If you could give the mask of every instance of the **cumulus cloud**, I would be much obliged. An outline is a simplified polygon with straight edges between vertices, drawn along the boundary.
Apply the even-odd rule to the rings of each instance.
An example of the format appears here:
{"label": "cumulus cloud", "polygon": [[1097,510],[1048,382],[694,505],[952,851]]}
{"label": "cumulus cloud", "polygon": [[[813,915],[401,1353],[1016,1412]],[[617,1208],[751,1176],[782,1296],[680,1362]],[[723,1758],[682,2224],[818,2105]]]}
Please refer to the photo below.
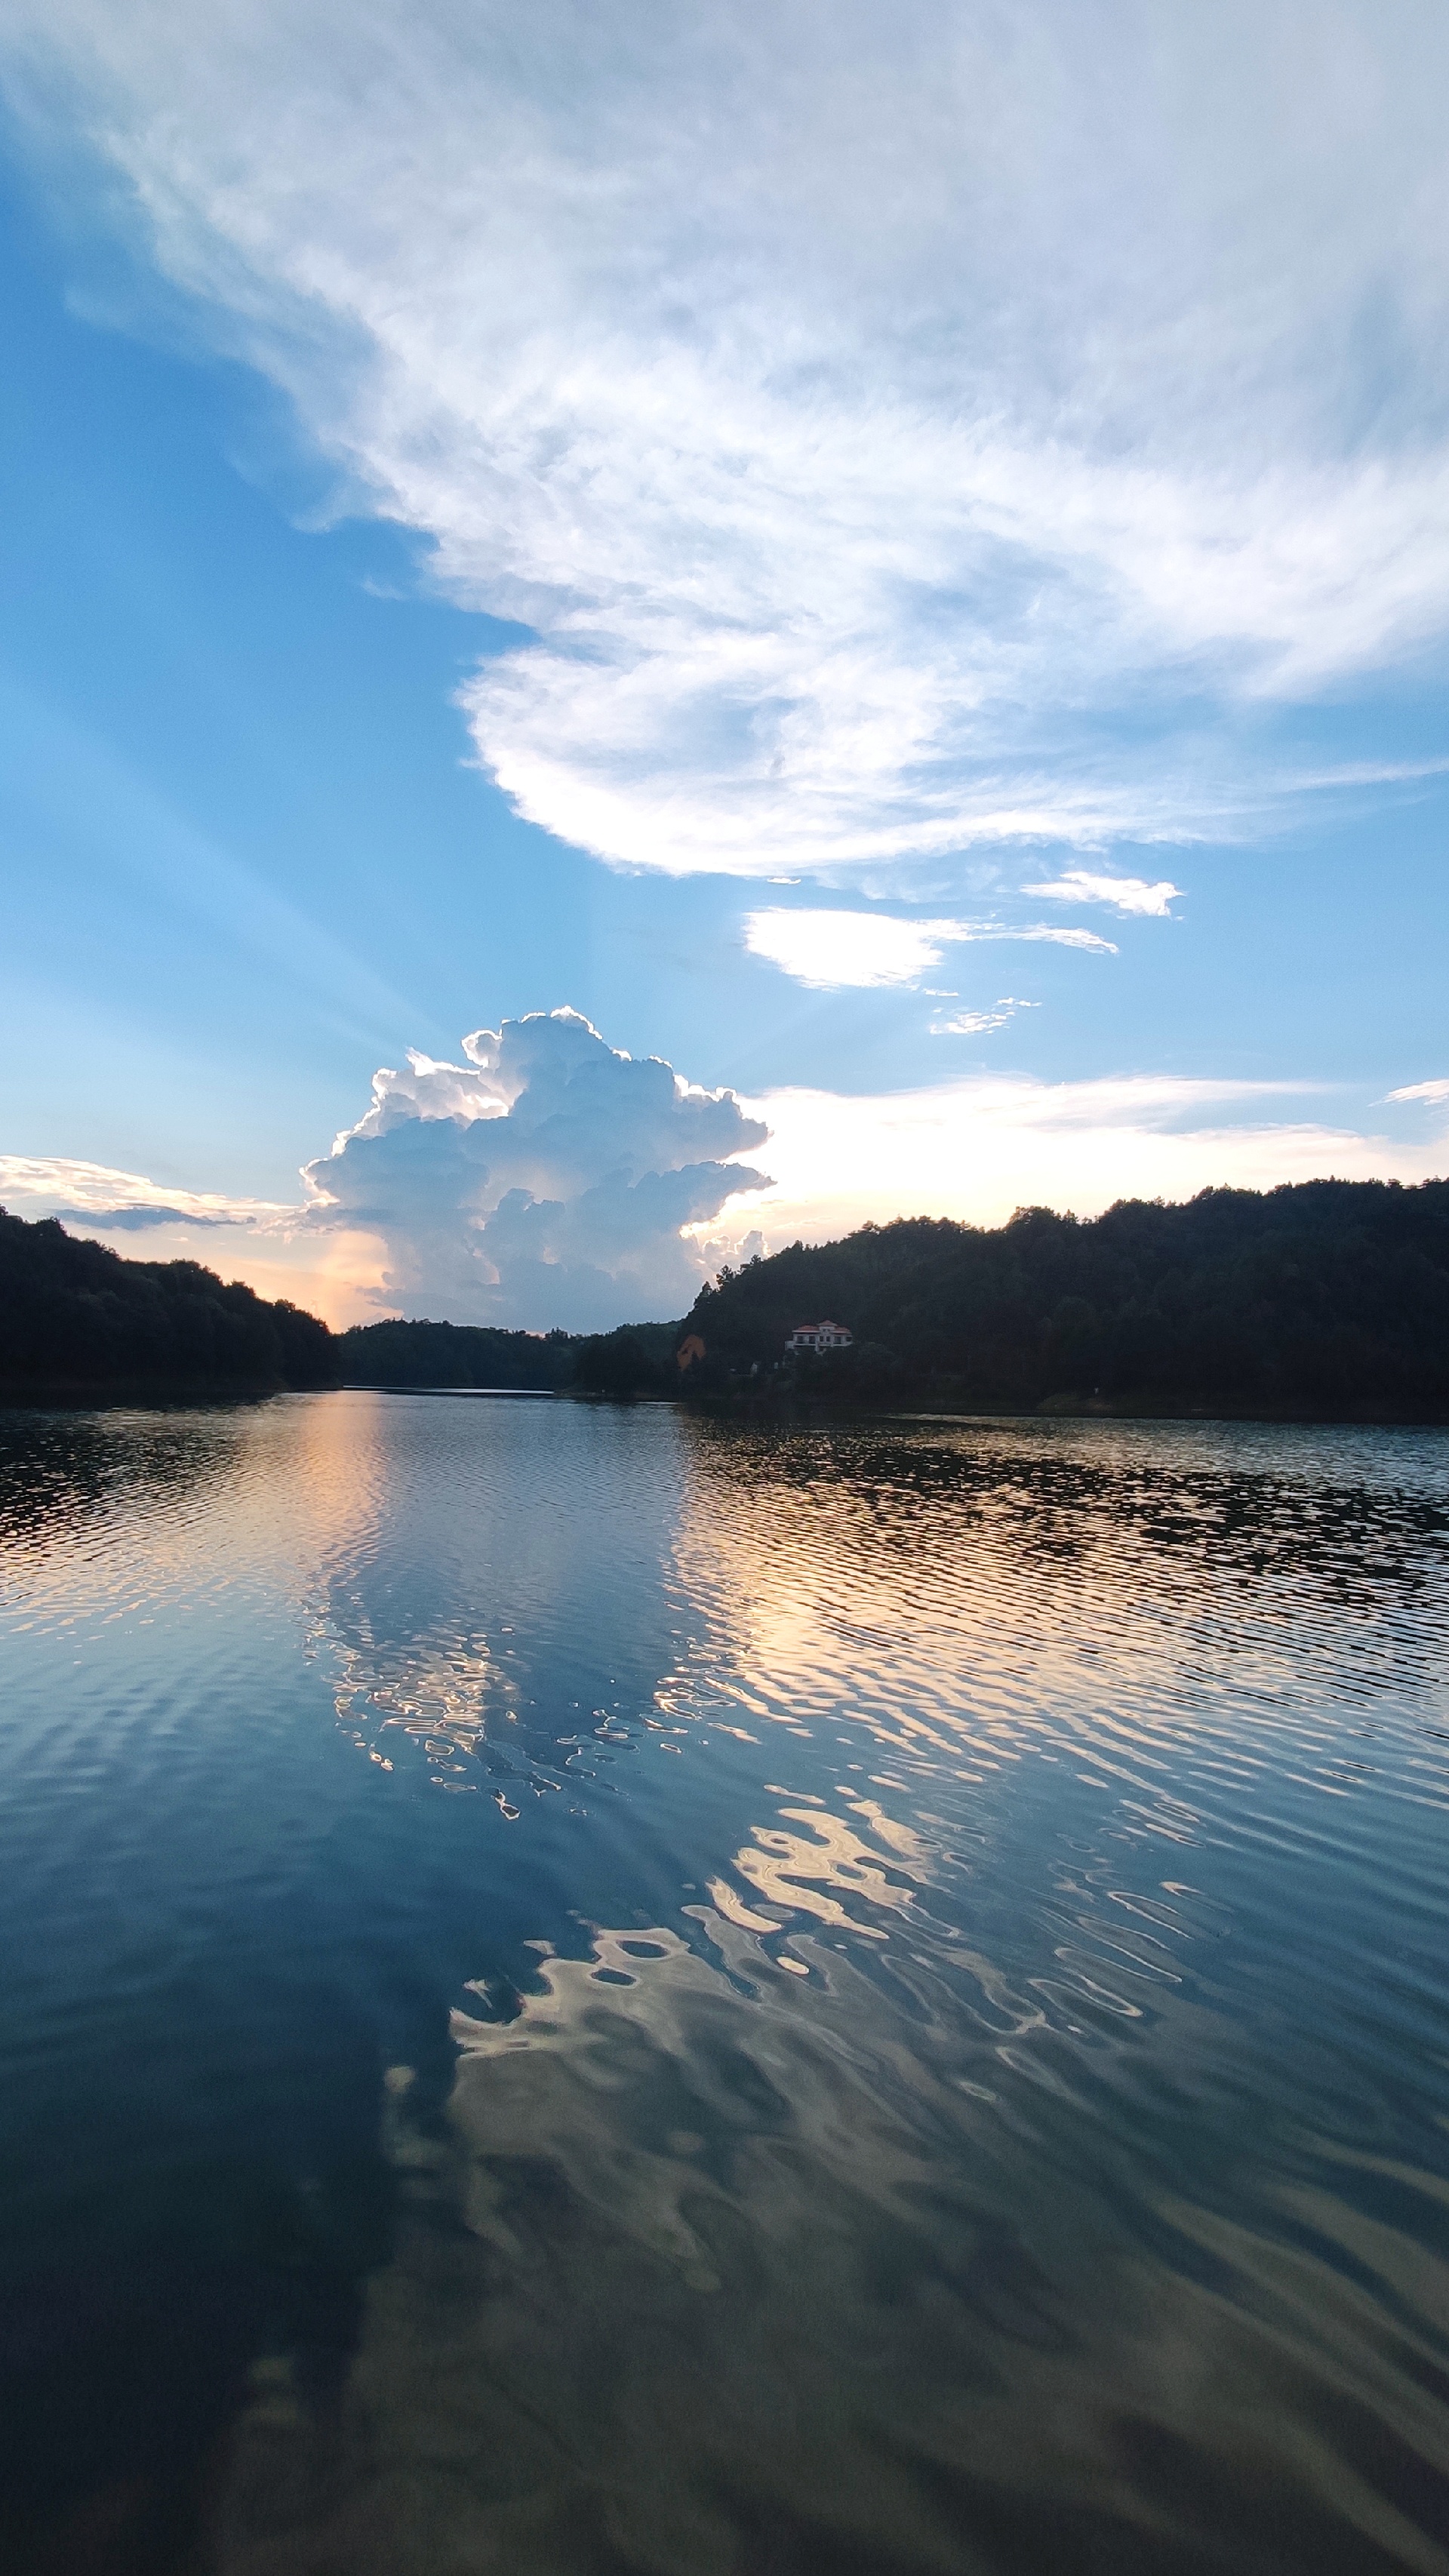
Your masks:
{"label": "cumulus cloud", "polygon": [[950,919],[911,920],[850,910],[765,908],[746,915],[744,925],[746,948],[816,990],[910,985],[941,964],[944,948],[952,944],[1006,941],[1051,944],[1115,955],[1114,944],[1089,931],[1037,924],[1015,926]]}
{"label": "cumulus cloud", "polygon": [[1070,903],[1098,903],[1109,905],[1124,915],[1170,917],[1170,902],[1184,891],[1169,880],[1150,882],[1140,878],[1099,874],[1075,868],[1050,881],[1027,884],[1022,890],[1027,895]]}
{"label": "cumulus cloud", "polygon": [[692,1229],[716,1217],[732,1197],[768,1186],[766,1175],[731,1158],[766,1141],[767,1127],[745,1113],[733,1094],[694,1088],[658,1058],[636,1059],[612,1048],[580,1014],[563,1009],[479,1030],[463,1040],[461,1066],[411,1054],[405,1069],[377,1072],[370,1109],[303,1175],[312,1194],[311,1224],[380,1238],[385,1257],[378,1302],[457,1321],[588,1330],[686,1310],[705,1274]]}
{"label": "cumulus cloud", "polygon": [[220,0],[200,18],[180,0],[9,0],[3,37],[13,99],[37,126],[82,131],[125,182],[158,261],[288,393],[360,506],[424,533],[454,597],[529,628],[530,640],[482,665],[464,693],[480,754],[525,815],[615,862],[760,875],[1021,840],[1078,846],[1222,829],[1283,782],[1233,710],[1338,686],[1419,649],[1449,622],[1449,167],[1442,136],[1449,16],[1429,2],[1251,0],[1145,13],[1128,0],[843,0],[834,8],[737,0],[668,16],[629,0],[601,15],[582,1]]}
{"label": "cumulus cloud", "polygon": [[[591,1329],[685,1310],[708,1271],[798,1238],[823,1240],[866,1221],[927,1212],[991,1225],[1032,1201],[1090,1215],[1120,1196],[1183,1198],[1211,1183],[1263,1188],[1326,1174],[1419,1181],[1444,1170],[1444,1138],[1417,1144],[1305,1113],[1319,1085],[1144,1076],[1060,1083],[982,1074],[897,1093],[857,1095],[785,1088],[754,1099],[694,1088],[662,1062],[617,1053],[576,1013],[561,1010],[474,1033],[452,1064],[413,1054],[401,1069],[378,1072],[368,1112],[306,1171],[307,1199],[297,1206],[161,1187],[141,1176],[70,1158],[0,1157],[0,1197],[29,1215],[68,1209],[87,1233],[125,1232],[133,1211],[156,1219],[147,1254],[217,1259],[267,1296],[289,1295],[342,1326],[389,1309],[522,1326]],[[981,1035],[1025,1003],[1003,996],[992,1010],[941,1018],[937,1034]],[[1449,1103],[1449,1078],[1406,1086],[1389,1097],[1401,1103]],[[768,1141],[771,1177],[735,1158]]]}

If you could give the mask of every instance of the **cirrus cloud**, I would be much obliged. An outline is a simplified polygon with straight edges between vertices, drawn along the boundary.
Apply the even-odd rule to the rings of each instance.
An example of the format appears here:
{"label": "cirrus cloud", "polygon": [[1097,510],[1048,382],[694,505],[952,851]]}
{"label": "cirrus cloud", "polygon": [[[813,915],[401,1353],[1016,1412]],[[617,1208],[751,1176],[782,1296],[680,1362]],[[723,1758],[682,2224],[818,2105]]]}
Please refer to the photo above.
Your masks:
{"label": "cirrus cloud", "polygon": [[1011,925],[950,919],[912,920],[842,909],[770,908],[748,913],[744,925],[746,948],[811,988],[830,989],[910,985],[939,965],[947,945],[1002,941],[1049,944],[1114,955],[1114,944],[1089,931],[1046,925]]}
{"label": "cirrus cloud", "polygon": [[1449,1078],[1437,1078],[1390,1091],[1386,1096],[1388,1102],[1395,1103],[1421,1102],[1431,1106],[1449,1103]]}
{"label": "cirrus cloud", "polygon": [[[1415,1183],[1444,1173],[1448,1139],[1417,1143],[1304,1113],[1325,1087],[1315,1083],[1136,1075],[1065,1083],[981,1074],[897,1093],[851,1098],[802,1087],[776,1091],[746,1103],[769,1123],[773,1185],[737,1215],[775,1251],[796,1237],[824,1241],[866,1221],[919,1212],[995,1226],[1022,1204],[1041,1204],[1089,1218],[1121,1198],[1184,1200],[1208,1185],[1264,1189],[1327,1175]],[[717,1257],[736,1257],[725,1240]]]}
{"label": "cirrus cloud", "polygon": [[69,1224],[105,1231],[146,1231],[175,1226],[209,1229],[234,1227],[256,1232],[276,1232],[295,1222],[300,1211],[283,1203],[212,1192],[178,1190],[138,1175],[77,1158],[0,1155],[0,1200],[39,1202],[41,1211]]}
{"label": "cirrus cloud", "polygon": [[1074,868],[1053,880],[1026,884],[1021,891],[1030,896],[1070,903],[1099,903],[1110,906],[1123,915],[1170,917],[1171,900],[1181,897],[1183,890],[1167,879],[1151,882],[1140,878],[1102,874]]}
{"label": "cirrus cloud", "polygon": [[1449,21],[1427,2],[1257,0],[1145,14],[1126,0],[866,0],[686,11],[450,0],[221,0],[200,20],[178,0],[9,0],[3,38],[12,98],[39,129],[80,131],[126,184],[152,254],[238,351],[281,383],[358,506],[422,532],[452,596],[530,630],[464,688],[479,755],[525,816],[618,864],[764,875],[1030,840],[1077,847],[1225,830],[1293,781],[1239,717],[1402,661],[1449,624],[1449,173],[1440,133]]}

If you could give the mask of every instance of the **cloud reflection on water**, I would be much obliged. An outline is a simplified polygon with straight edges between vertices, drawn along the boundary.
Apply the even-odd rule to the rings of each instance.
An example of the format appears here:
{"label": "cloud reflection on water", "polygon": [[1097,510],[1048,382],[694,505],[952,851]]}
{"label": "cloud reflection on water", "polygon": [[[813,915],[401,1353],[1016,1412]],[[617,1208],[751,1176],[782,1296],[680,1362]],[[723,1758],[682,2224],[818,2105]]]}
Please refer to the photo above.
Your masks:
{"label": "cloud reflection on water", "polygon": [[[666,1926],[598,1933],[586,1959],[544,1958],[539,1991],[510,2022],[455,2016],[459,2069],[443,2135],[410,2124],[400,2071],[392,2136],[406,2196],[395,2257],[371,2286],[359,2356],[338,2414],[318,2433],[265,2382],[243,2432],[219,2537],[218,2576],[382,2576],[412,2565],[546,2576],[593,2569],[964,2571],[1029,2567],[1440,2568],[1444,2561],[1411,2507],[1431,2494],[1443,2455],[1443,2407],[1428,2381],[1447,2281],[1402,2227],[1365,2222],[1322,2194],[1295,2242],[1169,2190],[1144,2209],[1122,2159],[1073,2166],[1071,2104],[1048,2092],[1010,2119],[962,2078],[956,2036],[945,2019],[903,2020],[855,1966],[805,1940],[809,1983],[776,1976],[751,1936],[701,1912],[717,1968]],[[1198,2555],[1207,2497],[1218,2546]],[[1429,2178],[1404,2174],[1407,2207]]]}
{"label": "cloud reflection on water", "polygon": [[[367,1746],[413,1746],[386,1795],[454,1762],[570,1781],[570,1800],[525,1802],[516,1850],[568,1805],[583,1855],[603,1838],[625,1883],[662,1847],[692,1901],[580,1924],[516,1991],[483,1973],[453,2014],[457,2077],[439,2119],[397,2077],[391,2128],[405,2202],[393,2261],[373,2280],[351,2384],[325,2419],[261,2386],[241,2432],[218,2541],[221,2576],[381,2576],[410,2565],[557,2576],[612,2570],[858,2569],[879,2576],[1048,2568],[1441,2571],[1449,2507],[1449,2278],[1431,2247],[1442,2188],[1427,2105],[1405,2086],[1433,2043],[1423,1927],[1441,1921],[1444,1478],[1432,1441],[1164,1427],[896,1426],[758,1435],[668,1419],[455,1427],[450,1468],[398,1415],[395,1463],[420,1520],[397,1526],[398,1487],[330,1563],[327,1616],[349,1722]],[[509,1484],[542,1440],[619,1483],[610,1511]],[[574,1658],[543,1688],[560,1637]]]}

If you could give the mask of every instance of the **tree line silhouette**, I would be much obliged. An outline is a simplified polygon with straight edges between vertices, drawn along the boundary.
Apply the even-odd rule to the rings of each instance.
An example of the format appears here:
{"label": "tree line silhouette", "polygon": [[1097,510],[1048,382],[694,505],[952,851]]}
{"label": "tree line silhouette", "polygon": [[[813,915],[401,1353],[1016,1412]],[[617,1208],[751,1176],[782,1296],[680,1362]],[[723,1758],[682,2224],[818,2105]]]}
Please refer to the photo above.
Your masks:
{"label": "tree line silhouette", "polygon": [[[1320,1180],[1264,1192],[1211,1188],[1184,1205],[1125,1201],[1091,1221],[1028,1207],[995,1229],[924,1217],[866,1226],[834,1244],[797,1245],[717,1276],[684,1319],[583,1336],[392,1318],[333,1335],[319,1319],[188,1262],[144,1263],[0,1210],[0,1392],[253,1392],[344,1384],[532,1388],[614,1396],[661,1394],[729,1411],[829,1401],[868,1405],[929,1401],[968,1409],[1170,1411],[1449,1421],[1449,1184]],[[786,1360],[784,1345],[794,1325],[828,1316],[850,1326],[851,1351]],[[677,1354],[687,1339],[704,1348],[683,1371]]]}
{"label": "tree line silhouette", "polygon": [[258,1393],[323,1386],[336,1382],[335,1339],[322,1321],[284,1300],[267,1302],[241,1282],[228,1283],[189,1259],[155,1264],[122,1258],[97,1242],[71,1237],[55,1219],[29,1222],[0,1209],[0,1391],[5,1394]]}
{"label": "tree line silhouette", "polygon": [[994,1230],[923,1217],[863,1228],[835,1244],[793,1247],[721,1277],[699,1297],[682,1330],[704,1341],[706,1357],[687,1372],[686,1386],[704,1400],[775,1372],[792,1326],[827,1315],[853,1329],[853,1352],[791,1365],[795,1390],[879,1398],[928,1397],[973,1407],[1201,1410],[1420,1419],[1449,1419],[1449,1183],[1347,1182],[1327,1179],[1269,1190],[1208,1189],[1182,1206],[1126,1200],[1092,1221],[1028,1207]]}

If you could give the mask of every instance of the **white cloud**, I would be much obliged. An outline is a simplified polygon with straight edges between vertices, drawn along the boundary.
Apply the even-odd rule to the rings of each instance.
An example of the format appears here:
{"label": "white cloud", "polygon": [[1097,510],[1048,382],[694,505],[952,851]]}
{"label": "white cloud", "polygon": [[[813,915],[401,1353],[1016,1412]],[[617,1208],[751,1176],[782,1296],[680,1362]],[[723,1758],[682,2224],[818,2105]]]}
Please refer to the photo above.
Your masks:
{"label": "white cloud", "polygon": [[1441,1104],[1449,1101],[1449,1079],[1435,1079],[1393,1090],[1386,1097],[1389,1102],[1423,1102],[1429,1104]]}
{"label": "white cloud", "polygon": [[914,921],[852,910],[767,908],[747,914],[744,924],[746,948],[816,990],[910,985],[939,965],[948,945],[1006,941],[1045,943],[1115,955],[1115,945],[1088,931],[1044,925],[1010,925],[949,919]]}
{"label": "white cloud", "polygon": [[843,910],[766,909],[745,916],[745,947],[808,986],[821,989],[909,984],[941,963],[938,926]]}
{"label": "white cloud", "polygon": [[[797,1237],[826,1240],[868,1220],[924,1213],[994,1226],[1020,1204],[1041,1204],[1090,1217],[1123,1196],[1183,1200],[1210,1184],[1263,1189],[1325,1175],[1421,1181],[1444,1171],[1444,1143],[1409,1149],[1373,1133],[1282,1113],[1318,1086],[1144,1076],[1058,1084],[985,1075],[911,1091],[857,1098],[800,1088],[773,1092],[745,1102],[769,1127],[773,1188],[738,1212],[775,1250]],[[731,1210],[716,1233],[729,1240]]]}
{"label": "white cloud", "polygon": [[175,1225],[273,1232],[296,1223],[302,1211],[283,1204],[224,1194],[173,1189],[140,1176],[75,1158],[0,1155],[0,1203],[26,1202],[14,1212],[53,1214],[93,1231],[147,1231]]}
{"label": "white cloud", "polygon": [[1296,791],[1326,790],[1332,791],[1364,785],[1411,784],[1442,776],[1449,772],[1449,759],[1438,758],[1412,761],[1365,761],[1335,764],[1325,769],[1295,774],[1287,783]]}
{"label": "white cloud", "polygon": [[[906,1092],[859,1096],[793,1088],[750,1099],[692,1088],[660,1061],[618,1054],[578,1014],[558,1011],[474,1033],[457,1065],[413,1055],[404,1069],[379,1071],[367,1114],[309,1169],[304,1206],[163,1188],[141,1176],[70,1158],[0,1157],[0,1197],[28,1216],[68,1208],[84,1233],[126,1235],[133,1211],[145,1217],[147,1258],[198,1257],[272,1296],[289,1295],[340,1326],[390,1308],[473,1321],[589,1329],[685,1310],[708,1270],[797,1238],[825,1240],[867,1220],[923,1213],[994,1225],[1027,1202],[1092,1214],[1121,1196],[1182,1200],[1210,1183],[1258,1188],[1330,1174],[1418,1181],[1444,1171],[1445,1139],[1411,1147],[1350,1124],[1330,1125],[1300,1113],[1319,1085],[1144,1076],[1059,1084],[982,1074]],[[1410,1086],[1390,1097],[1439,1105],[1449,1099],[1449,1079]],[[992,1012],[961,1014],[960,1034],[1027,1005],[1002,996]],[[767,1142],[771,1180],[734,1158]]]}
{"label": "white cloud", "polygon": [[414,1054],[405,1071],[379,1070],[369,1112],[304,1173],[313,1198],[310,1223],[373,1237],[383,1250],[378,1302],[457,1321],[588,1330],[686,1310],[705,1274],[696,1239],[683,1231],[711,1220],[729,1198],[765,1185],[763,1175],[730,1159],[767,1138],[730,1093],[693,1088],[658,1058],[634,1059],[609,1047],[584,1018],[564,1009],[477,1031],[463,1041],[464,1065],[442,1064]]}
{"label": "white cloud", "polygon": [[339,1231],[312,1231],[305,1205],[266,1201],[222,1192],[181,1189],[132,1173],[73,1157],[36,1157],[0,1154],[0,1201],[25,1220],[56,1216],[72,1235],[106,1241],[126,1258],[150,1261],[196,1260],[228,1279],[242,1279],[266,1299],[286,1297],[340,1327],[376,1315],[377,1246],[365,1238]]}
{"label": "white cloud", "polygon": [[1170,903],[1184,891],[1169,880],[1150,882],[1141,878],[1106,875],[1079,869],[1067,871],[1054,880],[1029,884],[1022,889],[1027,895],[1070,903],[1100,903],[1110,905],[1123,915],[1170,917]]}
{"label": "white cloud", "polygon": [[971,1035],[991,1034],[1008,1023],[1019,1010],[1040,1007],[1036,1003],[1013,997],[1000,997],[993,1008],[939,1015],[931,1022],[929,1033],[934,1036]]}
{"label": "white cloud", "polygon": [[600,14],[583,2],[220,0],[201,19],[180,0],[9,0],[4,38],[14,98],[39,127],[83,130],[128,183],[163,268],[223,317],[229,344],[271,371],[363,506],[426,533],[454,596],[530,627],[536,640],[483,666],[465,693],[481,754],[526,815],[616,862],[755,875],[1030,838],[1080,846],[1221,828],[1275,783],[1232,726],[1234,705],[1339,685],[1442,636],[1449,607],[1449,161],[1441,145],[1449,18],[1427,0],[1251,0],[1145,14],[1127,0],[844,0],[832,10],[734,0],[666,19],[634,0]]}

